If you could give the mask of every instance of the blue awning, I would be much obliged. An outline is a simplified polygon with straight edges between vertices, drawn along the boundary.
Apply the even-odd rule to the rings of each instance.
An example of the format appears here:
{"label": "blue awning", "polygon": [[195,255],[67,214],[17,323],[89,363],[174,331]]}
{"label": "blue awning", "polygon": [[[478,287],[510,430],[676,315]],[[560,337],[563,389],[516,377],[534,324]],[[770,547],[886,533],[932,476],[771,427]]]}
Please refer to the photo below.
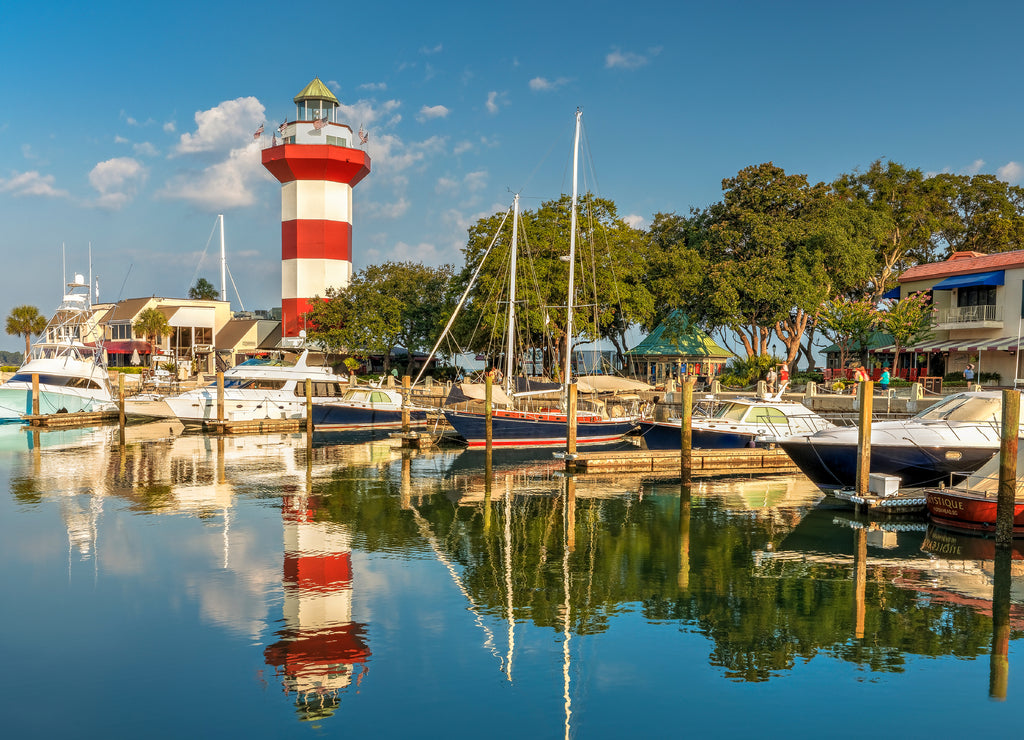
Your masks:
{"label": "blue awning", "polygon": [[901,290],[899,286],[896,287],[888,291],[882,295],[882,299],[894,299],[898,300],[901,296]]}
{"label": "blue awning", "polygon": [[932,286],[932,290],[950,290],[955,288],[959,288],[981,286],[995,286],[1004,284],[1004,271],[998,271],[986,272],[952,276]]}

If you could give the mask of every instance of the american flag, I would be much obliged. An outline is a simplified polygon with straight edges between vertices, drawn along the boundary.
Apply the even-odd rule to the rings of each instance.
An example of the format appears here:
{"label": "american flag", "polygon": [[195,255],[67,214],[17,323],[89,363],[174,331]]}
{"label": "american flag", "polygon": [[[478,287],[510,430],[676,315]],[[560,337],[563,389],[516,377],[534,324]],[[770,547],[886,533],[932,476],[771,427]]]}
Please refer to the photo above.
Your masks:
{"label": "american flag", "polygon": [[368,133],[360,126],[358,133],[359,138],[362,144],[368,144]]}
{"label": "american flag", "polygon": [[262,134],[264,130],[264,126],[262,123],[259,128],[254,132],[253,137],[255,139],[259,139]]}
{"label": "american flag", "polygon": [[316,130],[320,130],[327,124],[328,120],[326,116],[322,118],[315,121],[313,125]]}
{"label": "american flag", "polygon": [[285,131],[288,122],[284,122],[278,127],[277,131],[283,135]]}

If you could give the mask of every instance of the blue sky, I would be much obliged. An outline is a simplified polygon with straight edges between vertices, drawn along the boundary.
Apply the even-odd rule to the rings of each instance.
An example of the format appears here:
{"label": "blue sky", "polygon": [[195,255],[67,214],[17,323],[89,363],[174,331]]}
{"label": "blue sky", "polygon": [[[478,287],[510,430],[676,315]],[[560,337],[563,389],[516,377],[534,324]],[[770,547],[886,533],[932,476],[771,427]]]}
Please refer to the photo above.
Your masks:
{"label": "blue sky", "polygon": [[[295,110],[291,99],[316,75],[329,84],[341,101],[348,124],[368,130],[372,172],[355,190],[353,247],[355,268],[391,259],[460,263],[468,225],[509,205],[512,190],[521,190],[525,209],[568,191],[574,110],[583,108],[589,188],[617,203],[620,214],[642,228],[656,212],[686,212],[721,198],[721,181],[746,166],[768,161],[819,182],[887,158],[929,172],[992,173],[1014,184],[1024,184],[1020,42],[1024,5],[1007,2],[920,2],[408,3],[186,2],[172,4],[59,2],[5,5],[0,30],[4,66],[0,79],[0,251],[8,267],[0,273],[0,311],[29,302],[48,315],[59,300],[63,243],[69,271],[86,272],[89,243],[103,301],[148,295],[183,296],[197,274],[219,286],[217,238],[199,266],[218,213],[225,213],[229,268],[247,310],[280,304],[280,185],[262,168],[252,132],[265,121],[268,133]],[[24,340],[3,335],[1,348],[18,350]]]}

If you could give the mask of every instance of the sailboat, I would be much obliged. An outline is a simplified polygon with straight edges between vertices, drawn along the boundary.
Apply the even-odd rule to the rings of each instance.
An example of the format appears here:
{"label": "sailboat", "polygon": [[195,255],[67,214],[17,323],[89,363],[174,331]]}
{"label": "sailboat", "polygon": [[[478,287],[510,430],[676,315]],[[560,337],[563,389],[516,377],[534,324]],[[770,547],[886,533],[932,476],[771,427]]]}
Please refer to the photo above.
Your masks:
{"label": "sailboat", "polygon": [[76,274],[72,282],[67,283],[62,302],[18,371],[0,387],[0,422],[20,421],[22,415],[31,414],[33,376],[37,376],[39,384],[39,413],[46,414],[88,411],[105,411],[114,409],[115,405],[101,346],[89,338],[93,316],[89,285],[82,274]]}
{"label": "sailboat", "polygon": [[[546,390],[519,392],[513,391],[514,355],[514,327],[517,243],[519,214],[519,195],[515,196],[513,207],[513,229],[511,252],[507,347],[505,353],[505,389],[498,402],[504,402],[507,408],[493,408],[492,413],[492,447],[552,447],[566,445],[568,417],[566,413],[569,383],[572,376],[573,303],[574,298],[575,246],[577,231],[578,165],[581,111],[577,110],[574,140],[573,175],[570,239],[565,363],[561,391],[562,408],[523,409],[515,407],[515,399],[550,392]],[[612,442],[619,439],[634,429],[639,417],[626,413],[624,404],[617,404],[610,415],[606,401],[595,397],[580,399],[577,406],[576,427],[577,445]],[[448,422],[472,449],[486,446],[486,417],[484,411],[467,411],[445,408],[443,412]]]}

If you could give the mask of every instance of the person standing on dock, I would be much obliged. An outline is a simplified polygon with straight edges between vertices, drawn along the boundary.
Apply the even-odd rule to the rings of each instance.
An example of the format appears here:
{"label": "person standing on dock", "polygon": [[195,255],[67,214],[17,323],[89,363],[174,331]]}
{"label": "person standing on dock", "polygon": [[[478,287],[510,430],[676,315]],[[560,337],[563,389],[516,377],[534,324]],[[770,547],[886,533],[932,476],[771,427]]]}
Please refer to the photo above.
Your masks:
{"label": "person standing on dock", "polygon": [[789,381],[789,372],[787,363],[782,363],[780,367],[778,375],[779,383],[779,389],[780,393],[784,391],[788,385]]}
{"label": "person standing on dock", "polygon": [[963,372],[963,376],[967,383],[968,387],[972,384],[975,376],[973,366],[973,364],[968,364]]}
{"label": "person standing on dock", "polygon": [[769,370],[765,378],[768,394],[775,394],[775,389],[777,377],[776,371],[773,365]]}
{"label": "person standing on dock", "polygon": [[879,380],[879,386],[883,393],[887,393],[889,389],[891,378],[888,366],[884,367]]}

